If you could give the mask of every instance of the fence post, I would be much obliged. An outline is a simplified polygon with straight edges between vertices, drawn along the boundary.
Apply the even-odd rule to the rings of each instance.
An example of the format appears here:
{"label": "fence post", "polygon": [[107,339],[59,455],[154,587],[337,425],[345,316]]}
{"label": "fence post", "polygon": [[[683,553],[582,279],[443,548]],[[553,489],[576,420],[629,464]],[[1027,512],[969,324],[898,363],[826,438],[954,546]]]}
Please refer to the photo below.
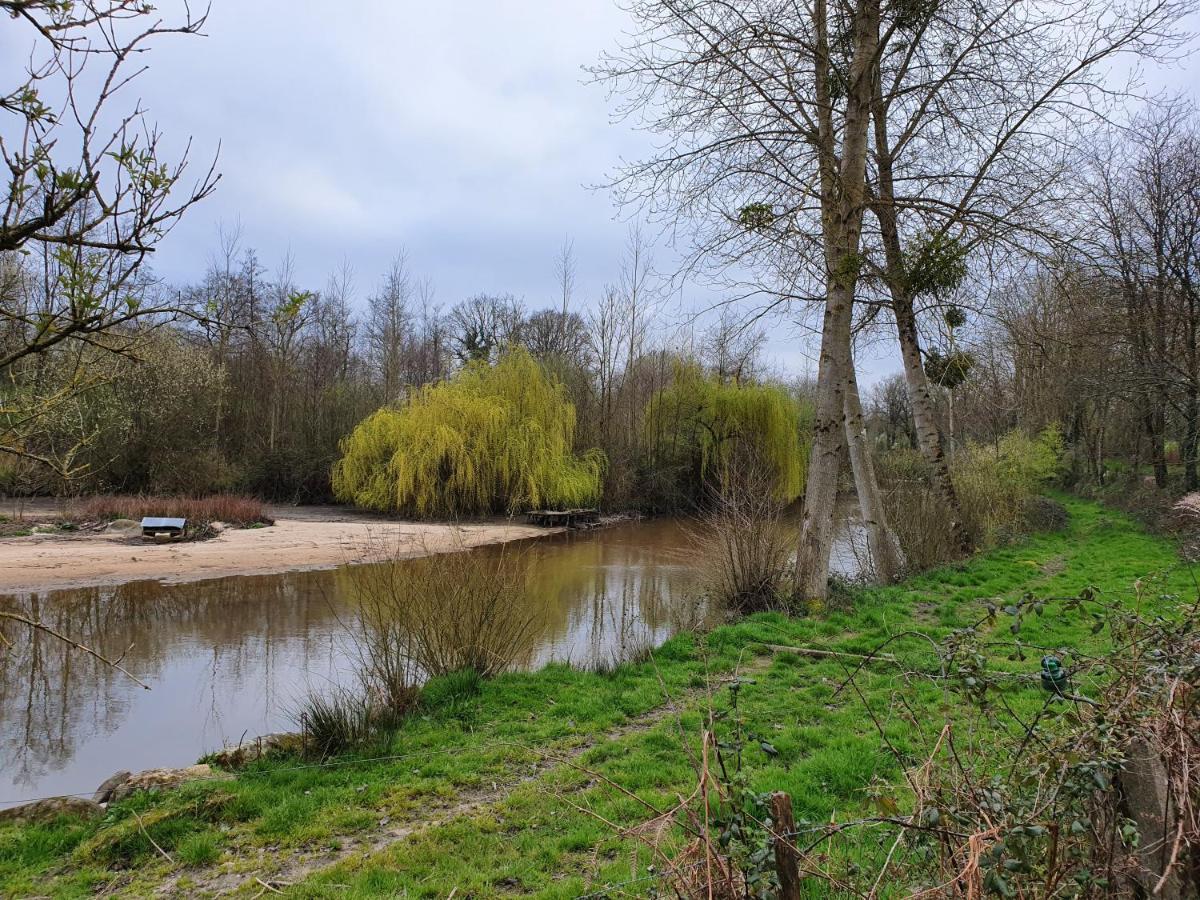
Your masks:
{"label": "fence post", "polygon": [[784,792],[774,792],[771,796],[771,815],[774,831],[777,836],[774,842],[776,868],[780,887],[779,900],[800,900],[799,856],[795,848],[795,824],[790,796]]}

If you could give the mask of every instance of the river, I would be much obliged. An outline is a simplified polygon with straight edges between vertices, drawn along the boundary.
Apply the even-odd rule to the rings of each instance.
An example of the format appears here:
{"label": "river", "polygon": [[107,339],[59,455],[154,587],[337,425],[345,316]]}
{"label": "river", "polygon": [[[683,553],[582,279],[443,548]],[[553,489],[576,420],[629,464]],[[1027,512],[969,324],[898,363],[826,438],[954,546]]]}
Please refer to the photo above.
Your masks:
{"label": "river", "polygon": [[[347,579],[334,570],[263,576],[243,576],[171,585],[149,582],[0,597],[0,605],[46,623],[112,658],[123,657],[123,665],[151,687],[151,691],[49,636],[20,634],[0,657],[0,806],[39,797],[90,792],[114,771],[190,764],[204,753],[263,733],[294,728],[290,713],[307,692],[351,681],[353,651],[347,623],[354,617]],[[529,595],[542,630],[531,668],[557,660],[585,666],[616,661],[662,641],[705,616],[698,594],[692,523],[664,518],[528,541],[532,572]],[[858,564],[850,542],[854,527],[843,524],[833,568],[850,575]],[[471,553],[497,552],[495,548],[479,548]]]}

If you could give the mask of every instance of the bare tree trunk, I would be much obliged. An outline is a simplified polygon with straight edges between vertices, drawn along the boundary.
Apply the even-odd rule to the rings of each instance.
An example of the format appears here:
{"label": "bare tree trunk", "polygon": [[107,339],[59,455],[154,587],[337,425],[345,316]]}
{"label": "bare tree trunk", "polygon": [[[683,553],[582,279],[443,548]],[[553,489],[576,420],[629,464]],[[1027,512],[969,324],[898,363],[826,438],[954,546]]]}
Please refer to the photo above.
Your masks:
{"label": "bare tree trunk", "polygon": [[896,215],[891,148],[888,135],[886,113],[881,96],[881,87],[877,78],[873,87],[874,97],[873,113],[878,200],[875,210],[883,243],[890,291],[905,379],[914,425],[916,444],[928,467],[931,483],[945,510],[955,546],[965,556],[974,550],[974,543],[965,527],[961,506],[951,478],[937,422],[928,380],[923,366],[913,298],[904,282],[904,261]]}
{"label": "bare tree trunk", "polygon": [[829,291],[824,318],[817,384],[818,402],[815,414],[796,570],[797,594],[804,600],[824,600],[827,595],[830,559],[834,536],[834,517],[839,473],[845,447],[845,374],[848,364],[851,318],[852,294],[843,287],[835,287]]}
{"label": "bare tree trunk", "polygon": [[851,360],[846,376],[845,403],[845,424],[850,461],[862,518],[867,534],[870,557],[875,577],[880,583],[889,584],[899,579],[904,567],[903,554],[898,541],[888,522],[870,448],[853,361]]}
{"label": "bare tree trunk", "polygon": [[1166,402],[1163,396],[1165,392],[1157,385],[1151,392],[1151,409],[1144,418],[1146,433],[1150,447],[1150,457],[1156,486],[1161,489],[1167,486],[1168,472],[1165,449],[1165,410]]}
{"label": "bare tree trunk", "polygon": [[829,95],[830,53],[826,0],[815,0],[813,17],[816,42],[814,68],[818,116],[817,137],[821,183],[822,229],[827,276],[826,299],[818,370],[817,405],[796,568],[796,588],[800,599],[822,601],[827,597],[830,555],[833,547],[836,492],[846,433],[846,385],[851,372],[851,331],[854,296],[858,275],[861,225],[864,208],[867,146],[871,108],[874,59],[879,40],[880,0],[863,0],[854,11],[853,30],[854,55],[847,78],[847,97],[840,158],[837,152],[832,105]]}
{"label": "bare tree trunk", "polygon": [[962,554],[967,555],[974,551],[974,543],[964,524],[961,507],[944,452],[927,377],[922,364],[916,321],[911,298],[903,296],[901,292],[893,292],[893,304],[904,372],[919,449],[929,469],[930,479],[934,490],[944,506],[955,545]]}

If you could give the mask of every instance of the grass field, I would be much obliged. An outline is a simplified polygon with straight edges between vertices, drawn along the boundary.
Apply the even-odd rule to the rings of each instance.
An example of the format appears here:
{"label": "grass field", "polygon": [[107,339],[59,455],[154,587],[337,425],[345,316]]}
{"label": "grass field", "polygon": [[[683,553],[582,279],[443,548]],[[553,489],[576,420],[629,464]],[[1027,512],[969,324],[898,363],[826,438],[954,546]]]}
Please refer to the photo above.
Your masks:
{"label": "grass field", "polygon": [[[902,682],[898,669],[936,669],[937,652],[918,632],[936,640],[977,619],[989,599],[1072,595],[1089,586],[1114,596],[1130,592],[1141,578],[1143,596],[1196,593],[1195,582],[1168,541],[1145,533],[1127,517],[1090,502],[1062,498],[1070,511],[1070,526],[891,587],[856,591],[838,605],[799,619],[761,614],[702,636],[680,635],[654,653],[652,660],[598,675],[555,665],[536,673],[505,675],[468,690],[464,680],[442,679],[428,689],[423,708],[383,746],[321,765],[292,758],[260,763],[233,779],[194,784],[173,793],[140,795],[114,806],[100,821],[0,828],[0,895],[77,897],[96,892],[201,896],[227,890],[251,898],[278,890],[295,897],[610,897],[647,895],[655,884],[646,852],[620,831],[652,817],[647,805],[667,809],[696,783],[690,755],[708,713],[731,704],[730,676],[742,673],[737,712],[772,752],[751,746],[743,769],[750,789],[789,791],[800,824],[852,820],[872,809],[881,791],[904,803],[901,768],[872,721],[879,720],[891,746],[920,759],[921,731],[963,718],[966,701],[946,684]],[[848,830],[824,847],[831,871],[878,871],[895,834],[882,828]],[[1106,636],[1051,609],[1022,630],[1028,643],[1079,650],[1102,647]],[[845,690],[848,660],[771,651],[768,644],[867,652],[887,640],[899,664],[866,666]],[[1013,680],[1003,691],[1014,709],[1033,711],[1045,701],[1036,681]],[[1002,671],[1037,672],[1037,659],[1013,661],[1000,649],[988,664]],[[911,873],[899,857],[883,894],[903,897]],[[1008,635],[1009,618],[1001,612],[995,634]],[[916,716],[900,715],[900,694]],[[984,744],[996,735],[974,734]]]}

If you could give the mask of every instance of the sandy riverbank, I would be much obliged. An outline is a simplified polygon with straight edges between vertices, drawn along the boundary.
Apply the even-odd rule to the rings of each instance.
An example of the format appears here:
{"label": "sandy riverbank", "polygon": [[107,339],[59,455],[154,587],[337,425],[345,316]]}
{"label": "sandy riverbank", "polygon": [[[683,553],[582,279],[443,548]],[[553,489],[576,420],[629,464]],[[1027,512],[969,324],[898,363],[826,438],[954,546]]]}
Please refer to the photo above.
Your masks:
{"label": "sandy riverbank", "polygon": [[[173,583],[222,577],[332,568],[345,563],[361,562],[370,556],[372,547],[386,546],[414,555],[546,535],[554,530],[499,520],[458,525],[395,521],[346,508],[344,507],[270,507],[275,526],[250,529],[229,529],[209,540],[159,545],[130,540],[120,535],[36,535],[0,540],[0,594],[115,584],[144,579]],[[53,508],[27,505],[23,511],[25,520],[34,523]],[[10,516],[17,511],[7,505],[0,512]]]}

